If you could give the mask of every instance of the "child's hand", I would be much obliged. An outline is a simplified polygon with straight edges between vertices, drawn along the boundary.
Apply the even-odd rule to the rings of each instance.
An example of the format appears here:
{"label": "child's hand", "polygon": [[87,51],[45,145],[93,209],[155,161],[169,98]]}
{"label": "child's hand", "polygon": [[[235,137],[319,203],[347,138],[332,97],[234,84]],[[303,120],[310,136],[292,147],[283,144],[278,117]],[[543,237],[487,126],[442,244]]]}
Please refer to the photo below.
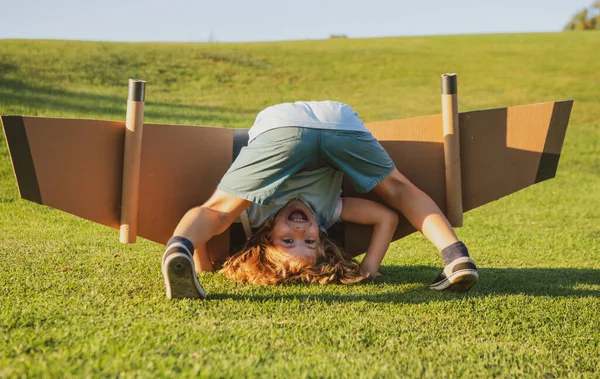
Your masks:
{"label": "child's hand", "polygon": [[375,278],[382,275],[374,268],[369,268],[368,265],[362,265],[361,263],[360,269],[361,273],[371,279]]}
{"label": "child's hand", "polygon": [[368,275],[361,281],[364,283],[369,283],[373,281],[374,281],[374,279],[382,275],[378,272],[377,272],[373,275],[372,275],[368,273],[363,273],[366,275]]}

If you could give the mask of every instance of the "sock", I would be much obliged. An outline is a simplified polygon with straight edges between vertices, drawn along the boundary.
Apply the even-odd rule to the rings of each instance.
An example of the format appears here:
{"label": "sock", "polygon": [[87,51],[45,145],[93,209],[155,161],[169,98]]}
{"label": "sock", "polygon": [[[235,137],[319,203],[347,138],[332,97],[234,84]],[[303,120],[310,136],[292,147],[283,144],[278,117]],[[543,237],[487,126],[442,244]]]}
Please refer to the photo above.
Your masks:
{"label": "sock", "polygon": [[[194,247],[191,241],[184,237],[178,236],[172,236],[167,243],[166,248],[167,252],[169,250],[172,244],[177,243],[184,245],[189,251],[189,252],[192,256],[194,253]],[[174,251],[180,250],[184,250],[180,247],[177,247]]]}
{"label": "sock", "polygon": [[445,265],[449,264],[456,259],[462,257],[469,257],[468,250],[462,241],[458,241],[448,246],[441,251],[442,258]]}

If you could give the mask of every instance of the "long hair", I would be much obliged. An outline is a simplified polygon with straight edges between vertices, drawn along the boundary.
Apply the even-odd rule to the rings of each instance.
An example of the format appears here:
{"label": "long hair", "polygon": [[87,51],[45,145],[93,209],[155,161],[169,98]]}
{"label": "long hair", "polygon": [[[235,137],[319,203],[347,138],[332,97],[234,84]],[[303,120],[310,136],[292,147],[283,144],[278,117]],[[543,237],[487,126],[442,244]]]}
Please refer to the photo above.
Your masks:
{"label": "long hair", "polygon": [[332,283],[353,284],[364,280],[367,276],[360,272],[359,263],[354,259],[349,257],[321,231],[320,236],[320,241],[314,261],[308,264],[294,260],[273,245],[270,235],[274,225],[272,217],[248,240],[243,248],[225,262],[220,272],[232,280],[243,281],[263,285],[295,282],[327,284]]}

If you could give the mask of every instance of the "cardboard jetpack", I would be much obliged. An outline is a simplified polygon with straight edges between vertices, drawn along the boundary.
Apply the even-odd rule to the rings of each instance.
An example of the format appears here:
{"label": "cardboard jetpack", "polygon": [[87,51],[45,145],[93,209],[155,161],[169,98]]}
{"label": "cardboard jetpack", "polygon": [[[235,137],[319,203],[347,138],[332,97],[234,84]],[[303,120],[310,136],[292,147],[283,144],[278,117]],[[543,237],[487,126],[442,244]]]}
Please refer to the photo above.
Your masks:
{"label": "cardboard jetpack", "polygon": [[[178,222],[187,210],[206,201],[248,138],[247,129],[143,123],[145,82],[131,80],[126,122],[116,121],[16,116],[2,116],[1,119],[21,197],[120,230],[122,242],[135,242],[136,235],[163,244],[169,239]],[[461,113],[457,112],[456,75],[442,75],[442,102],[443,114],[387,121],[365,123],[368,128],[387,151],[400,171],[435,201],[454,226],[461,226],[463,213],[531,185],[555,177],[573,101],[569,100]],[[354,256],[365,252],[370,239],[371,227],[346,223],[334,225],[329,235]],[[222,261],[245,242],[242,224],[234,223],[227,231],[213,238],[208,245],[209,254],[214,261]],[[393,240],[411,234],[415,229],[402,217]],[[343,185],[343,196],[358,196],[380,201],[375,194],[357,194],[346,180]]]}

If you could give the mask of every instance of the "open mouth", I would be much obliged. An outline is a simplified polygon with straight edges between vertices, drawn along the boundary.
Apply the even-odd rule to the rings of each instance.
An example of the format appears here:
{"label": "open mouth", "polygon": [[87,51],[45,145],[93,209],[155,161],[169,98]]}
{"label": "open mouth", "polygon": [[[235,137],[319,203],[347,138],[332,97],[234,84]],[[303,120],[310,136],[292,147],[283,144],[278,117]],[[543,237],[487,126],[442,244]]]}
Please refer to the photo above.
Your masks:
{"label": "open mouth", "polygon": [[291,212],[289,216],[288,215],[288,220],[294,222],[308,222],[308,218],[306,214],[302,211],[300,210],[296,210],[292,212]]}

